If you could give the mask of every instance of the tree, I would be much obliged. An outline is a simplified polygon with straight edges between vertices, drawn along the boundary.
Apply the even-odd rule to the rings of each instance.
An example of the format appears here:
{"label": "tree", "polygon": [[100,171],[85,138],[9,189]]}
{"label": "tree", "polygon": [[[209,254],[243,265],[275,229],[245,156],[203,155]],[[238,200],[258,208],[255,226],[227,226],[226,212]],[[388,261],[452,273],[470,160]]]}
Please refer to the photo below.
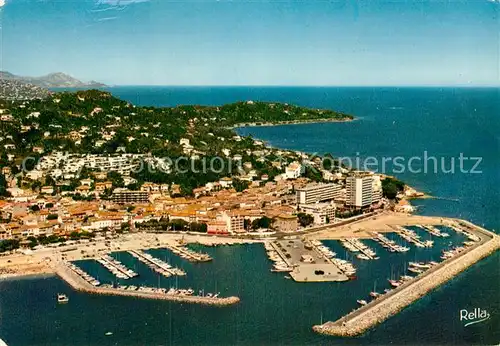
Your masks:
{"label": "tree", "polygon": [[0,196],[5,197],[9,197],[10,195],[10,194],[7,190],[8,187],[7,182],[4,175],[0,173]]}
{"label": "tree", "polygon": [[382,181],[382,186],[383,196],[389,199],[393,199],[396,198],[397,194],[405,189],[404,188],[405,184],[402,182],[394,178],[393,178],[388,177],[383,180]]}
{"label": "tree", "polygon": [[58,215],[56,214],[50,214],[47,216],[47,220],[54,220],[58,219]]}
{"label": "tree", "polygon": [[252,224],[252,229],[255,230],[261,228],[266,228],[264,229],[270,228],[271,225],[273,220],[270,218],[266,216],[264,216],[260,218],[253,221]]}
{"label": "tree", "polygon": [[297,214],[299,222],[302,227],[306,227],[314,222],[314,218],[312,215],[304,213],[300,213],[298,214]]}
{"label": "tree", "polygon": [[250,182],[241,180],[239,179],[233,179],[233,186],[237,192],[241,192],[248,188],[250,184]]}

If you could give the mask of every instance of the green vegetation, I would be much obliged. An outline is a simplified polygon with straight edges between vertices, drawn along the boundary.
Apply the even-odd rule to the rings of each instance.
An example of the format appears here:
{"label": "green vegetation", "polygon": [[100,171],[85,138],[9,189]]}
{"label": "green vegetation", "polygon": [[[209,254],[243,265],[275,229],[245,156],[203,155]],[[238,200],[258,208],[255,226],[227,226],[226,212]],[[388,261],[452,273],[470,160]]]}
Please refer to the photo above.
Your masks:
{"label": "green vegetation", "polygon": [[270,228],[274,220],[266,216],[264,216],[260,218],[253,221],[251,225],[252,230],[256,230],[260,228],[266,229]]}
{"label": "green vegetation", "polygon": [[314,218],[312,215],[304,213],[298,213],[297,215],[299,223],[302,227],[306,227],[310,225],[314,222]]}
{"label": "green vegetation", "polygon": [[398,193],[403,191],[404,189],[405,184],[402,182],[394,178],[393,178],[388,177],[383,180],[382,179],[382,184],[383,196],[389,199],[395,199]]}

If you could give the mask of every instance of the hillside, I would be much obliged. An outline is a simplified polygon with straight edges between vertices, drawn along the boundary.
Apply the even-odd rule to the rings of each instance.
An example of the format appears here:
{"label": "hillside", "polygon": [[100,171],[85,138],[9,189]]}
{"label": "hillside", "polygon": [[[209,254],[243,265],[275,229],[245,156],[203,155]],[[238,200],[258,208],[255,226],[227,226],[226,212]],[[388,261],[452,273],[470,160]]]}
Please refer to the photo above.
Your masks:
{"label": "hillside", "polygon": [[45,98],[49,95],[49,91],[45,89],[38,86],[13,79],[0,79],[0,99],[11,100],[25,100]]}
{"label": "hillside", "polygon": [[83,82],[71,76],[61,72],[55,73],[51,73],[47,75],[39,77],[35,77],[19,76],[6,71],[0,71],[0,79],[7,80],[15,80],[44,88],[93,88],[104,87],[105,85],[101,83],[93,81],[88,82]]}

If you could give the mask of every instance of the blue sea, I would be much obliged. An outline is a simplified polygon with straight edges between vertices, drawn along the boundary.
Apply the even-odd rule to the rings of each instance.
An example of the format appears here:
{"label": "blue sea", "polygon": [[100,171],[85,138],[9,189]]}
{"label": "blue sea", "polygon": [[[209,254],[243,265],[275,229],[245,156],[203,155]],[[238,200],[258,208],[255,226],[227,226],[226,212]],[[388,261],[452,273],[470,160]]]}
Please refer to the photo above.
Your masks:
{"label": "blue sea", "polygon": [[[358,268],[358,279],[345,283],[296,283],[270,271],[271,266],[261,245],[201,248],[215,257],[212,263],[193,264],[180,259],[167,250],[150,250],[152,254],[185,269],[189,275],[183,279],[160,278],[125,253],[112,254],[141,273],[136,283],[169,287],[174,285],[241,297],[239,305],[220,308],[118,297],[98,297],[72,291],[64,282],[55,277],[0,281],[0,337],[10,345],[239,345],[421,344],[498,344],[500,340],[499,253],[489,257],[361,337],[349,339],[319,336],[310,327],[323,321],[336,319],[356,307],[356,299],[367,299],[371,290],[383,291],[390,276],[403,274],[407,261],[438,259],[440,250],[464,240],[451,230],[451,239],[435,239],[436,245],[431,249],[413,249],[405,254],[391,254],[371,241],[365,241],[382,257],[377,261],[362,262],[352,259]],[[334,109],[352,114],[358,119],[351,122],[240,128],[239,133],[253,135],[276,147],[362,159],[373,157],[377,160],[399,156],[406,160],[426,154],[444,160],[448,172],[451,158],[455,158],[455,173],[399,171],[390,162],[385,171],[436,198],[413,201],[421,214],[461,217],[498,232],[500,225],[500,89],[484,88],[366,88],[242,87],[117,87],[109,89],[114,95],[138,105],[171,106],[182,104],[218,105],[235,101],[254,100],[291,103],[309,107]],[[492,315],[488,321],[467,327],[459,319],[460,310],[486,309]],[[106,283],[114,280],[101,266],[91,260],[76,263]],[[457,159],[461,156],[482,159],[474,173],[461,173]],[[352,258],[334,240],[324,242],[342,257]],[[57,305],[54,298],[58,292],[67,292],[71,301],[66,305]],[[468,161],[463,168],[471,171],[473,163]],[[413,168],[421,168],[417,161]]]}

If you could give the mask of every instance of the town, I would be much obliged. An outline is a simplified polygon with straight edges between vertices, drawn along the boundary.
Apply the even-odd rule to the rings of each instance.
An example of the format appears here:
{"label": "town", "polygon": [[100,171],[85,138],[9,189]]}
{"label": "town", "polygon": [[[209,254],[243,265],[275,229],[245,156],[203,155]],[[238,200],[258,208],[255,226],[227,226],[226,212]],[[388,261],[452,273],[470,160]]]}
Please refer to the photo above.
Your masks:
{"label": "town", "polygon": [[0,206],[2,220],[0,227],[1,251],[13,250],[19,247],[31,248],[103,234],[108,235],[138,231],[159,232],[173,232],[186,231],[220,235],[256,236],[299,232],[379,209],[387,209],[409,212],[413,209],[405,199],[422,195],[394,178],[344,166],[330,157],[268,147],[260,140],[238,135],[228,127],[236,124],[267,122],[284,115],[290,120],[341,120],[349,116],[330,111],[312,110],[285,104],[265,104],[249,101],[227,106],[199,108],[188,106],[171,109],[136,107],[112,97],[106,92],[95,91],[55,94],[44,100],[4,102],[1,109],[1,126],[2,160],[0,192],[5,197]]}

